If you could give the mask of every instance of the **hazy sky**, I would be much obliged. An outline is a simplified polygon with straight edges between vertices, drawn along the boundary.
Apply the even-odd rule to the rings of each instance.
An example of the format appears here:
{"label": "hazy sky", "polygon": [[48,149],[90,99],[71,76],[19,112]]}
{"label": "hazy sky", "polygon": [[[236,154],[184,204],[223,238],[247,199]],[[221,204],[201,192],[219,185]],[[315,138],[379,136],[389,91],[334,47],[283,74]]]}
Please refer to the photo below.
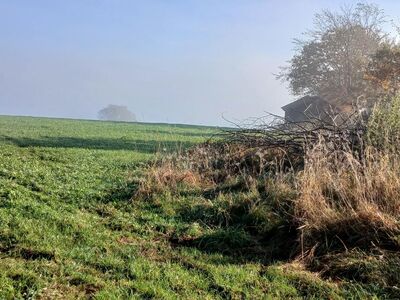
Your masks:
{"label": "hazy sky", "polygon": [[[0,0],[0,114],[6,114],[82,118],[96,118],[98,110],[110,103],[128,106],[137,116],[140,121],[221,125],[226,124],[222,116],[233,121],[262,115],[266,112],[281,113],[280,107],[294,99],[273,75],[291,56],[293,47],[291,41],[311,26],[313,15],[323,8],[335,9],[346,3],[355,3],[360,1],[252,0],[153,0]],[[400,17],[400,0],[374,1],[389,14]]]}

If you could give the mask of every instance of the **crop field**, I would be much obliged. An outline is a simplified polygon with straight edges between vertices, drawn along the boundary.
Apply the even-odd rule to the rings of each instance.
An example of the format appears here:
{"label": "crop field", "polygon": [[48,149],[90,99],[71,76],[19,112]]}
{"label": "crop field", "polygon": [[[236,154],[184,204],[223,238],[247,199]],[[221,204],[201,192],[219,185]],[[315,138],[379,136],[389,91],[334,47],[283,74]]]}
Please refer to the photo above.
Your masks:
{"label": "crop field", "polygon": [[[181,195],[176,198],[166,194],[155,200],[147,201],[135,198],[142,167],[151,160],[167,152],[178,151],[204,141],[216,132],[214,128],[177,125],[139,124],[2,116],[0,120],[0,299],[75,299],[79,298],[112,299],[286,299],[316,298],[339,299],[348,295],[333,282],[321,279],[314,274],[296,268],[296,264],[286,265],[281,262],[265,261],[223,250],[240,245],[243,250],[249,241],[244,231],[229,227],[225,231],[201,223],[213,209],[209,199],[193,194]],[[187,244],[174,242],[178,237],[181,241],[194,236],[197,243]],[[363,298],[361,291],[354,290],[350,294],[356,298]],[[199,203],[211,209],[196,212]]]}

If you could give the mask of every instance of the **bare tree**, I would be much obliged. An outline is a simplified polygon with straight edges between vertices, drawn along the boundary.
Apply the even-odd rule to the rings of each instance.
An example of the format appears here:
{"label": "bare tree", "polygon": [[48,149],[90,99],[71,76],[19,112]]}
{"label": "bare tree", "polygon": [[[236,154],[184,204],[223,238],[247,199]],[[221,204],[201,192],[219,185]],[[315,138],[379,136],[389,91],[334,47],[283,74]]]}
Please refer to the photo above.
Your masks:
{"label": "bare tree", "polygon": [[98,116],[100,120],[118,121],[135,122],[136,118],[134,114],[125,106],[113,105],[111,104],[106,107],[102,109],[98,112]]}

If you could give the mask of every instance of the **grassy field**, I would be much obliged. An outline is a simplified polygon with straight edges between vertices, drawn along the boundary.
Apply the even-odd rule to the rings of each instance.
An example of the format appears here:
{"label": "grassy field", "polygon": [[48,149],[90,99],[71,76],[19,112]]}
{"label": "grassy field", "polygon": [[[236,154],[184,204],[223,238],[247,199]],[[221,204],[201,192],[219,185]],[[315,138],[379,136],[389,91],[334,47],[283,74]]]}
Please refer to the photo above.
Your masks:
{"label": "grassy field", "polygon": [[[184,149],[203,141],[215,133],[215,129],[203,127],[120,123],[3,116],[0,120],[0,299],[69,299],[84,298],[107,299],[285,299],[320,298],[331,299],[372,297],[373,293],[368,293],[356,285],[344,287],[296,267],[295,263],[287,264],[283,261],[266,262],[268,258],[252,257],[222,250],[240,244],[242,250],[248,241],[246,233],[237,228],[227,227],[225,232],[201,222],[207,217],[207,210],[195,211],[199,203],[209,208],[210,217],[218,216],[208,198],[193,194],[175,196],[167,194],[148,202],[134,198],[141,176],[141,167],[156,154]],[[186,245],[181,242],[186,237],[199,242]],[[238,197],[253,197],[239,194]]]}

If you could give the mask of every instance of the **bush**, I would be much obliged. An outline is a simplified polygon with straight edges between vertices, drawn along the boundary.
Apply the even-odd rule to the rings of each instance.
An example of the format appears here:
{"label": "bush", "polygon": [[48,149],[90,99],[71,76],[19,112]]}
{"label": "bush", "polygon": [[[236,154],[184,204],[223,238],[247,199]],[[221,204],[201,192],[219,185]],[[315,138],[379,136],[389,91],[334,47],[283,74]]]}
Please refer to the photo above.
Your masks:
{"label": "bush", "polygon": [[372,146],[376,148],[389,150],[394,150],[399,151],[400,149],[400,102],[400,94],[390,99],[378,103],[373,110],[371,117],[369,118],[367,134],[367,142]]}

